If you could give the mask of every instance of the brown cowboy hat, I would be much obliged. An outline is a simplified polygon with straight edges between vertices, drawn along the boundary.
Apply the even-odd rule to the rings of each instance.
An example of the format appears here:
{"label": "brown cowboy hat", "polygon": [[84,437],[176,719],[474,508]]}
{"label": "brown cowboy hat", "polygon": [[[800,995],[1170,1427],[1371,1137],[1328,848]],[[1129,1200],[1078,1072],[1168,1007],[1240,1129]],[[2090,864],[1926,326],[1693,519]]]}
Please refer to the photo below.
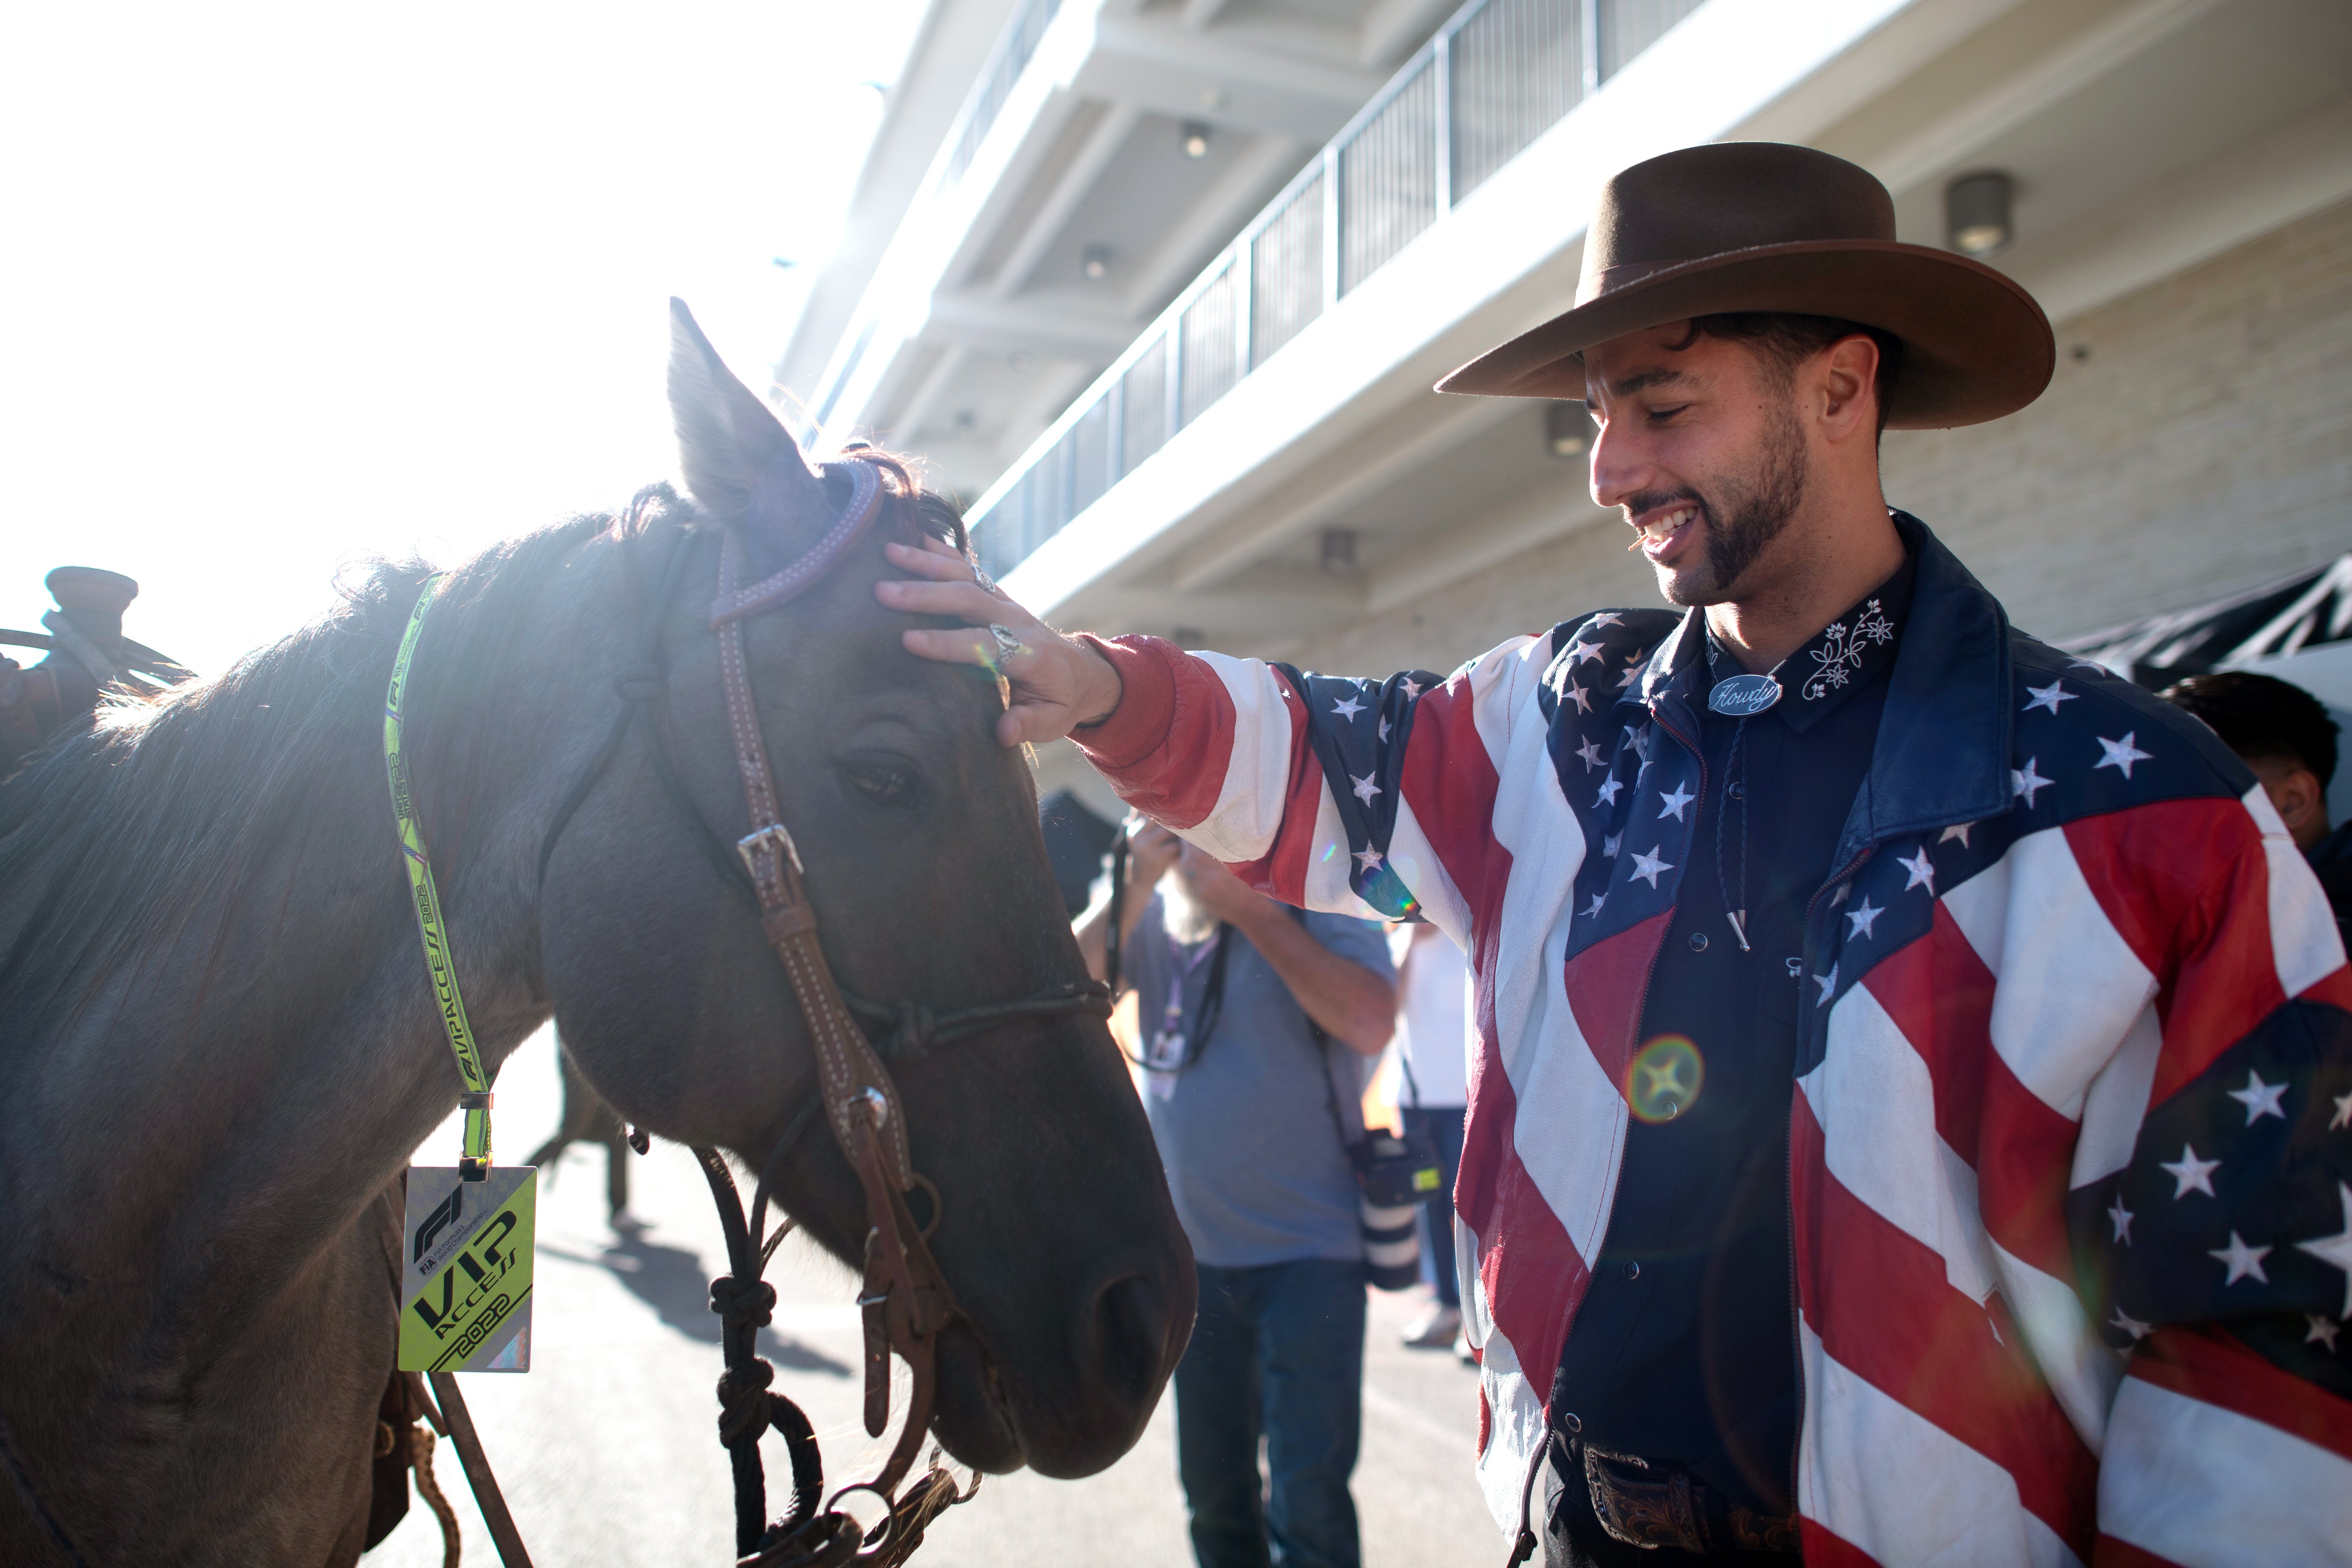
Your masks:
{"label": "brown cowboy hat", "polygon": [[1574,308],[1467,363],[1436,384],[1441,392],[1581,400],[1585,394],[1583,350],[1632,332],[1703,315],[1761,310],[1842,318],[1893,333],[1905,347],[1886,423],[1896,428],[1948,427],[1990,421],[2027,405],[2047,386],[2054,368],[2054,340],[2045,314],[2026,289],[1984,264],[1936,248],[1897,242],[1892,199],[1876,179],[1854,164],[1807,147],[1767,142],[1731,142],[1683,149],[1623,169],[1605,184],[1587,235]]}

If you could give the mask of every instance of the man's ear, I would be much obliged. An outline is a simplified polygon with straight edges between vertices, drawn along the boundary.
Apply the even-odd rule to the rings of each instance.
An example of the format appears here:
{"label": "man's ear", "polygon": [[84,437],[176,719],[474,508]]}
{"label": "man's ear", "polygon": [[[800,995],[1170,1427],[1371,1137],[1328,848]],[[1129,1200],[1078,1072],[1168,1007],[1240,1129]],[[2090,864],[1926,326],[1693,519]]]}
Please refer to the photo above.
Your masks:
{"label": "man's ear", "polygon": [[2301,844],[2317,830],[2325,829],[2326,810],[2325,790],[2315,774],[2305,767],[2285,763],[2260,771],[2266,789],[2290,834]]}
{"label": "man's ear", "polygon": [[1818,410],[1827,437],[1834,442],[1846,440],[1857,433],[1875,439],[1877,423],[1873,393],[1881,357],[1877,343],[1866,334],[1857,332],[1834,341],[1817,354],[1811,367]]}

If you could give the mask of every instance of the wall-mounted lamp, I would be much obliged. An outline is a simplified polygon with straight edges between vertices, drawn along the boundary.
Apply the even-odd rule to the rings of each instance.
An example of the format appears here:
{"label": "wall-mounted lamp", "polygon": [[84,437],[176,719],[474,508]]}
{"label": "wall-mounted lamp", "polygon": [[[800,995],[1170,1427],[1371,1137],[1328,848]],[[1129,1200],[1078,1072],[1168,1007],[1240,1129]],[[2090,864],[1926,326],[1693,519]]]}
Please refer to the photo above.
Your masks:
{"label": "wall-mounted lamp", "polygon": [[1179,148],[1185,157],[1196,160],[1205,157],[1211,145],[1212,129],[1208,123],[1199,120],[1186,120],[1179,127]]}
{"label": "wall-mounted lamp", "polygon": [[1320,537],[1319,565],[1324,571],[1336,574],[1350,573],[1356,570],[1357,532],[1353,528],[1331,528],[1323,530]]}
{"label": "wall-mounted lamp", "polygon": [[1592,428],[1586,406],[1583,402],[1561,401],[1549,403],[1545,412],[1545,436],[1548,449],[1554,457],[1565,459],[1580,456],[1589,447]]}
{"label": "wall-mounted lamp", "polygon": [[1113,254],[1109,246],[1102,244],[1088,245],[1082,253],[1081,267],[1084,276],[1090,280],[1098,281],[1106,277],[1110,268]]}
{"label": "wall-mounted lamp", "polygon": [[1948,248],[1980,259],[2004,249],[2014,238],[2012,209],[2014,185],[2009,173],[1985,170],[1957,178],[1947,188],[1945,199]]}

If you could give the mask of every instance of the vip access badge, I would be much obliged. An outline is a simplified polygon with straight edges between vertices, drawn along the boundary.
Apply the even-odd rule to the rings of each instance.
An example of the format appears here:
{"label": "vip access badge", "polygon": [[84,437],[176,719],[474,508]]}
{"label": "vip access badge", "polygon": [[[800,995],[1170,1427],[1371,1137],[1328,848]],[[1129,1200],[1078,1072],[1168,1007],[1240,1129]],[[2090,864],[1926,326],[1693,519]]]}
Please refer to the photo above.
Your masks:
{"label": "vip access badge", "polygon": [[528,1372],[530,1364],[534,1247],[536,1169],[529,1166],[492,1166],[484,1181],[464,1182],[456,1167],[412,1166],[408,1169],[398,1368],[424,1372]]}

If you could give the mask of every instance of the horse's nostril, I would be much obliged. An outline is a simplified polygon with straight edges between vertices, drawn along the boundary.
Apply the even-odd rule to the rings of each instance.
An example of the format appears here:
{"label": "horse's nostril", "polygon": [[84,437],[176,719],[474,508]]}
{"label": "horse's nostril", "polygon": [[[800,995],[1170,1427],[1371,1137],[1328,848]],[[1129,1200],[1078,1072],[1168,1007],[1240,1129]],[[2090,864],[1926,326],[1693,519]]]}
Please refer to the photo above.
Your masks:
{"label": "horse's nostril", "polygon": [[1095,1365],[1087,1370],[1111,1388],[1146,1399],[1156,1390],[1167,1369],[1163,1363],[1168,1353],[1167,1308],[1163,1294],[1145,1275],[1129,1275],[1110,1282],[1097,1296],[1095,1317]]}

